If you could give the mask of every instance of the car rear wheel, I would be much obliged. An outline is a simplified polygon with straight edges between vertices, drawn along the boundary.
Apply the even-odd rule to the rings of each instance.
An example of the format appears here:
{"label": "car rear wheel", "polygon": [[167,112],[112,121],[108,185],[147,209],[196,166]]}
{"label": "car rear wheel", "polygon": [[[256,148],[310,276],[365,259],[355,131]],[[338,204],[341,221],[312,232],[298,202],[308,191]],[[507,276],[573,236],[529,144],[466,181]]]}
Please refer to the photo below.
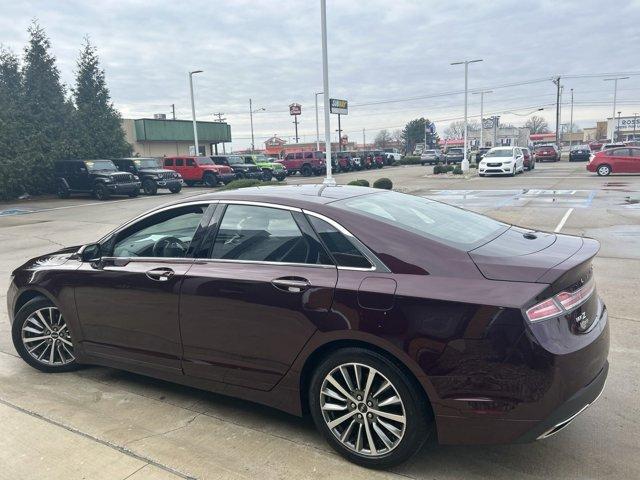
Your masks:
{"label": "car rear wheel", "polygon": [[62,182],[58,184],[57,189],[57,196],[61,199],[66,199],[70,197],[70,193],[69,188]]}
{"label": "car rear wheel", "polygon": [[418,451],[432,431],[433,417],[423,393],[411,378],[387,358],[375,352],[361,348],[345,348],[334,352],[324,359],[314,372],[309,389],[309,405],[316,426],[334,449],[349,460],[366,467],[375,468],[386,468],[403,462]]}
{"label": "car rear wheel", "polygon": [[157,191],[157,186],[156,182],[151,179],[145,179],[142,184],[143,190],[146,195],[156,195]]}
{"label": "car rear wheel", "polygon": [[96,198],[100,200],[108,200],[110,197],[110,193],[107,187],[103,184],[98,184],[95,188],[94,193]]}
{"label": "car rear wheel", "polygon": [[42,297],[36,297],[25,304],[18,312],[12,327],[12,337],[15,348],[24,361],[33,367],[44,372],[64,372],[74,370],[78,368],[75,357],[73,340],[65,320],[56,306],[49,299]]}
{"label": "car rear wheel", "polygon": [[218,185],[219,181],[216,175],[214,174],[208,173],[204,175],[203,180],[204,184],[208,187],[214,187]]}
{"label": "car rear wheel", "polygon": [[601,165],[597,168],[597,174],[600,176],[609,176],[612,171],[611,167],[609,165],[605,164]]}

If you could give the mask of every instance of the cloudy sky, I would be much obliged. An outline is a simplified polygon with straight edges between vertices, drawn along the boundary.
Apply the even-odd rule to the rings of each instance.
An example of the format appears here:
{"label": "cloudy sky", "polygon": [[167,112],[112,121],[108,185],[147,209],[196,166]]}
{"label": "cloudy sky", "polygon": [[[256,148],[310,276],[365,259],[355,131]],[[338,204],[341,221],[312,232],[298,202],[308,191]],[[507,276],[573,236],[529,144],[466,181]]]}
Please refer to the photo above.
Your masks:
{"label": "cloudy sky", "polygon": [[[541,107],[552,129],[555,121],[555,87],[549,77],[564,75],[563,122],[569,122],[570,88],[574,88],[574,122],[585,128],[612,114],[613,82],[603,82],[604,74],[637,74],[619,84],[617,109],[627,116],[640,111],[640,0],[521,1],[328,0],[330,96],[349,100],[350,112],[341,125],[351,138],[361,142],[364,128],[369,142],[381,128],[399,129],[409,120],[423,115],[434,120],[440,134],[450,122],[463,117],[463,67],[449,65],[458,60],[481,58],[485,61],[470,66],[470,89],[493,89],[485,98],[485,114],[500,114],[503,121],[523,125],[529,112]],[[35,17],[49,34],[64,83],[72,85],[77,54],[85,34],[97,45],[115,106],[128,118],[150,117],[155,113],[170,113],[174,103],[178,118],[190,118],[187,70],[202,69],[195,82],[197,118],[212,121],[214,112],[222,112],[232,127],[234,149],[250,145],[248,102],[266,111],[254,114],[256,144],[275,133],[286,139],[293,136],[294,129],[287,106],[294,101],[303,105],[300,121],[301,140],[315,141],[314,92],[322,91],[322,74],[319,0],[214,0],[181,2],[153,0],[107,1],[0,1],[0,44],[21,54],[27,39],[26,28]],[[470,96],[469,115],[479,118],[480,105],[478,94]],[[338,128],[333,116],[332,129]]]}

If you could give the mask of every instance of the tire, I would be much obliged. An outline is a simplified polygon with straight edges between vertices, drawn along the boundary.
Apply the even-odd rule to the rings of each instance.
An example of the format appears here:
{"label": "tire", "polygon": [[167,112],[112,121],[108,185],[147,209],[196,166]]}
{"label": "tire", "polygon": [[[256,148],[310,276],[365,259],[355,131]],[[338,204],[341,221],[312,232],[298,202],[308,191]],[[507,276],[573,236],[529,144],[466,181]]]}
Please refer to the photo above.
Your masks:
{"label": "tire", "polygon": [[[76,362],[71,335],[63,318],[56,306],[47,298],[39,296],[29,301],[18,311],[12,326],[12,339],[17,352],[26,363],[39,370],[47,373],[66,372],[78,369],[80,365]],[[46,337],[41,340],[31,340],[39,337]],[[50,362],[52,352],[53,350],[53,362]]]}
{"label": "tire", "polygon": [[597,171],[596,169],[598,175],[601,176],[606,176],[611,175],[612,171],[611,167],[607,164],[603,164],[599,166],[598,165]]}
{"label": "tire", "polygon": [[244,172],[240,171],[239,171],[237,172],[236,173],[236,179],[239,180],[246,178]]}
{"label": "tire", "polygon": [[98,184],[97,184],[94,190],[95,197],[99,200],[104,201],[109,199],[110,197],[110,193],[108,189],[104,184],[100,183]]}
{"label": "tire", "polygon": [[142,185],[143,190],[146,195],[156,195],[158,189],[157,184],[154,180],[150,179],[147,179],[143,180]]}
{"label": "tire", "polygon": [[272,180],[272,176],[273,176],[271,171],[267,169],[264,169],[262,175],[262,180],[265,182],[269,182]]}
{"label": "tire", "polygon": [[[393,362],[376,352],[361,348],[344,348],[331,353],[315,369],[309,387],[309,406],[315,425],[332,447],[350,461],[369,468],[386,468],[402,463],[418,451],[433,431],[433,417],[426,397],[420,386]],[[352,416],[330,428],[328,422],[338,419],[345,411],[321,408],[329,404],[344,407]],[[364,394],[365,386],[371,372],[375,372],[368,396],[373,402],[363,403],[368,399]],[[357,388],[354,364],[358,364],[362,384]],[[328,385],[342,400],[323,394]],[[395,395],[399,400],[381,407],[376,406],[378,402],[392,399]],[[347,376],[351,378],[351,389],[345,381],[339,366],[344,368]],[[404,423],[388,418],[380,413],[391,414],[404,419]],[[377,392],[386,379],[391,385]],[[345,443],[339,438],[347,432]],[[329,375],[340,387],[328,380]],[[359,429],[361,441],[357,443]],[[371,436],[365,434],[368,427]],[[369,438],[373,440],[373,450]]]}
{"label": "tire", "polygon": [[177,186],[171,187],[170,186],[169,190],[172,194],[176,194],[180,192],[182,188],[182,185],[178,184]]}
{"label": "tire", "polygon": [[301,171],[302,176],[308,177],[313,175],[313,171],[310,165],[306,164],[302,166],[300,171]]}
{"label": "tire", "polygon": [[215,187],[219,184],[219,180],[215,174],[208,173],[203,176],[203,183],[208,187]]}
{"label": "tire", "polygon": [[57,196],[61,199],[66,199],[70,197],[70,192],[68,188],[64,183],[60,182],[57,187]]}
{"label": "tire", "polygon": [[285,180],[286,176],[286,174],[277,174],[275,177],[278,182]]}
{"label": "tire", "polygon": [[515,177],[516,173],[516,168],[515,164],[512,171],[509,175],[509,176],[514,177]]}

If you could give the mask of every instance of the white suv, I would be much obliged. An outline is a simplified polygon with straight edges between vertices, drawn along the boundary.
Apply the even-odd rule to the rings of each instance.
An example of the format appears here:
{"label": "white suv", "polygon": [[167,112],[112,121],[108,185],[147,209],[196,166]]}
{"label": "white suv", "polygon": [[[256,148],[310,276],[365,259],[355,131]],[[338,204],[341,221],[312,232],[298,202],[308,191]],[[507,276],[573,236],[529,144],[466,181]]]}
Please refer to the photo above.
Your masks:
{"label": "white suv", "polygon": [[515,176],[517,173],[524,172],[524,156],[521,147],[495,147],[484,154],[478,168],[478,172],[479,176],[483,176],[492,174],[507,175]]}

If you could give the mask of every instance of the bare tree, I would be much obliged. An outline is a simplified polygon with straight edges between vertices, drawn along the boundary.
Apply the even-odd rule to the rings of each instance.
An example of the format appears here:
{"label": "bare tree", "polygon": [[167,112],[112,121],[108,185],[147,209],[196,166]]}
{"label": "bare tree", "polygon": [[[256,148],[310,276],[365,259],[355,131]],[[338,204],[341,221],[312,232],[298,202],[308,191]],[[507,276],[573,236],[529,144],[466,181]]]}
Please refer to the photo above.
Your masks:
{"label": "bare tree", "polygon": [[400,129],[396,129],[392,134],[392,140],[393,142],[402,143],[403,141],[402,134],[402,130]]}
{"label": "bare tree", "polygon": [[[462,139],[464,136],[464,121],[455,121],[450,124],[444,131],[444,135],[446,139]],[[468,132],[477,131],[480,129],[480,123],[476,120],[469,120],[467,123]]]}
{"label": "bare tree", "polygon": [[547,121],[543,117],[534,115],[535,116],[530,117],[525,124],[525,128],[529,128],[531,134],[549,133],[549,126]]}
{"label": "bare tree", "polygon": [[383,128],[376,136],[374,142],[377,147],[382,148],[386,148],[388,145],[392,140],[392,136],[388,130],[384,129]]}

